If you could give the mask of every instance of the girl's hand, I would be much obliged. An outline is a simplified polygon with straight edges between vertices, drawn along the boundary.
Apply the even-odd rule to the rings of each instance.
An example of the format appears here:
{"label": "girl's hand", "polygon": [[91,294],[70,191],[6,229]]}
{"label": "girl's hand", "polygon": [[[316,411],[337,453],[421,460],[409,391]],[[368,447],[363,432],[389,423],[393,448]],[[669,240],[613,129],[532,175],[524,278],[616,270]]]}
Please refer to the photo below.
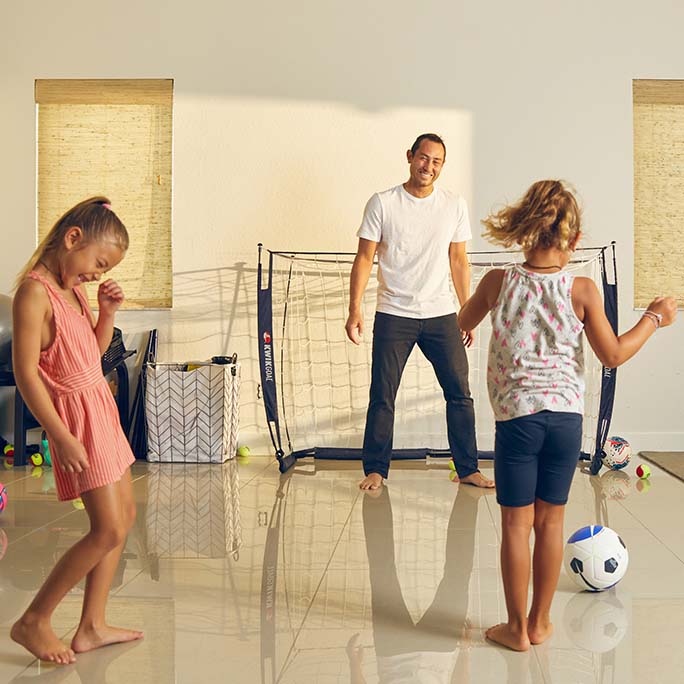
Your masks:
{"label": "girl's hand", "polygon": [[124,295],[123,291],[116,281],[109,279],[99,285],[98,292],[98,305],[99,311],[110,315],[114,315],[124,301]]}
{"label": "girl's hand", "polygon": [[72,435],[70,435],[62,441],[56,441],[59,457],[59,462],[63,470],[69,473],[80,473],[89,467],[89,465],[86,451],[82,443]]}
{"label": "girl's hand", "polygon": [[647,310],[661,315],[662,319],[660,323],[661,327],[667,326],[673,323],[677,314],[677,303],[675,298],[671,297],[657,297],[648,306]]}

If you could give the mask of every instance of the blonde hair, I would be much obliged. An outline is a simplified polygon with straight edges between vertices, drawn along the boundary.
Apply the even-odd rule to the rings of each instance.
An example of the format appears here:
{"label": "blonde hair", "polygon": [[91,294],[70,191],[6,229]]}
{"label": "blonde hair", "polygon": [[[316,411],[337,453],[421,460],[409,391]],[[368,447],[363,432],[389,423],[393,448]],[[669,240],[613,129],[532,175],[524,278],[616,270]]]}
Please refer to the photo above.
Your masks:
{"label": "blonde hair", "polygon": [[67,211],[60,217],[37,247],[33,254],[18,276],[15,285],[15,289],[20,285],[28,273],[32,271],[41,260],[48,256],[59,252],[63,245],[64,238],[68,230],[73,227],[80,227],[84,237],[84,244],[95,241],[111,238],[124,253],[129,247],[129,235],[123,223],[111,208],[109,199],[103,196],[93,196],[79,203]]}
{"label": "blonde hair", "polygon": [[543,180],[534,183],[518,203],[506,207],[482,221],[486,229],[484,235],[491,241],[508,248],[517,243],[525,252],[538,247],[546,249],[556,247],[566,252],[580,231],[581,225],[581,210],[570,186],[559,180]]}

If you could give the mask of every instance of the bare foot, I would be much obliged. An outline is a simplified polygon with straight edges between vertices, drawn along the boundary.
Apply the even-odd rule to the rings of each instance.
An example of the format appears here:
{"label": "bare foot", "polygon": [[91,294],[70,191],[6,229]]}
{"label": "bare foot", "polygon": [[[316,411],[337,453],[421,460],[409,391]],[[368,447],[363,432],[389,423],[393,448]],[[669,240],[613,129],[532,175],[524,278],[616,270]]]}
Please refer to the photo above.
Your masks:
{"label": "bare foot", "polygon": [[123,629],[105,625],[98,628],[86,628],[80,625],[70,645],[75,653],[82,653],[112,644],[128,642],[143,638],[143,631]]}
{"label": "bare foot", "polygon": [[478,487],[487,489],[495,487],[495,482],[483,476],[481,472],[477,471],[473,473],[460,479],[460,483],[469,484]]}
{"label": "bare foot", "polygon": [[383,479],[381,475],[377,473],[371,473],[364,478],[359,484],[359,488],[363,490],[378,490],[383,484]]}
{"label": "bare foot", "polygon": [[501,623],[486,630],[485,635],[487,639],[502,645],[512,650],[523,652],[529,650],[530,646],[530,641],[526,633],[522,632],[514,632],[507,623]]}
{"label": "bare foot", "polygon": [[537,645],[542,643],[548,639],[552,634],[554,630],[553,624],[547,619],[547,620],[534,623],[530,621],[528,624],[527,633],[531,644]]}
{"label": "bare foot", "polygon": [[73,650],[61,642],[54,633],[48,620],[33,620],[24,616],[12,626],[10,633],[12,640],[24,647],[34,656],[40,660],[62,665],[74,663],[76,659]]}

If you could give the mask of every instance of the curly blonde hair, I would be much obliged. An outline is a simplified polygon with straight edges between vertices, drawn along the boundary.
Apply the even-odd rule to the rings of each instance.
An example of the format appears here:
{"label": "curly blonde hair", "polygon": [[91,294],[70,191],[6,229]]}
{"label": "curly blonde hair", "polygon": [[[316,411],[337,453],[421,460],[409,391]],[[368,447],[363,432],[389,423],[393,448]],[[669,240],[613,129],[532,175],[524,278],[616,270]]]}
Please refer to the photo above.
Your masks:
{"label": "curly blonde hair", "polygon": [[519,202],[506,207],[482,220],[485,230],[484,236],[491,241],[508,248],[516,244],[526,251],[539,247],[544,249],[556,247],[566,252],[580,231],[581,225],[581,211],[573,191],[569,185],[559,180],[542,180],[534,183]]}

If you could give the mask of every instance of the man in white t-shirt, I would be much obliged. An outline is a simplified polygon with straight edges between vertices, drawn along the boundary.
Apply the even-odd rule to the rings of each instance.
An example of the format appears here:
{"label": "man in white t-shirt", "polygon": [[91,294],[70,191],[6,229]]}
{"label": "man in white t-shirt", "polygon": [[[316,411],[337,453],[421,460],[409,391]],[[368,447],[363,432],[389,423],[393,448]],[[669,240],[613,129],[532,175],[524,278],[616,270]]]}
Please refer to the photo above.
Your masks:
{"label": "man in white t-shirt", "polygon": [[427,133],[419,136],[407,152],[410,174],[407,182],[372,196],[366,206],[362,223],[357,233],[359,244],[351,275],[349,316],[345,328],[349,340],[359,345],[364,326],[361,311],[361,299],[367,284],[376,253],[378,258],[378,281],[377,308],[374,325],[370,398],[363,447],[364,480],[360,484],[361,489],[378,489],[388,474],[392,450],[395,400],[404,366],[416,343],[434,367],[446,400],[448,438],[453,459],[460,482],[488,488],[495,485],[478,471],[473,403],[468,386],[468,363],[465,350],[472,342],[472,332],[459,330],[456,313],[457,307],[449,286],[450,276],[461,306],[468,299],[470,288],[470,271],[465,242],[472,237],[465,200],[433,185],[439,176],[446,157],[445,144],[438,135]]}

